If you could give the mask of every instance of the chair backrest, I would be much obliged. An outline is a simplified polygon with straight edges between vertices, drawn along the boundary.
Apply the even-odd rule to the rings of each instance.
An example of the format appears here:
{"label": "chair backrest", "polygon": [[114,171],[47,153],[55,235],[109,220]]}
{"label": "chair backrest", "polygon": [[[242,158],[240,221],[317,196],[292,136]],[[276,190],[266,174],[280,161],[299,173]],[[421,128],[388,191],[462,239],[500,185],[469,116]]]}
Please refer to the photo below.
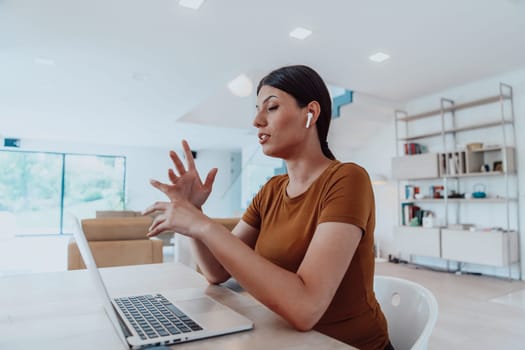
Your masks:
{"label": "chair backrest", "polygon": [[[86,237],[98,266],[103,267],[142,264],[161,263],[163,260],[163,241],[156,239],[150,239],[146,236],[148,229],[152,222],[153,218],[148,216],[140,216],[136,217],[110,217],[90,219],[84,219],[81,221],[82,229]],[[68,244],[68,255],[67,262],[68,270],[81,269],[86,268],[76,243],[73,236]]]}
{"label": "chair backrest", "polygon": [[125,210],[97,210],[96,213],[96,218],[120,217],[133,217],[142,216],[141,212],[139,211]]}
{"label": "chair backrest", "polygon": [[81,222],[83,230],[88,241],[99,241],[148,239],[146,235],[153,220],[150,216],[139,216],[137,217],[115,217],[93,218],[83,219]]}
{"label": "chair backrest", "polygon": [[376,297],[387,320],[390,339],[392,344],[396,350],[420,350],[427,349],[428,345],[428,341],[437,320],[438,312],[438,304],[433,294],[427,289],[419,284],[404,279],[386,276],[374,276],[374,290]]}

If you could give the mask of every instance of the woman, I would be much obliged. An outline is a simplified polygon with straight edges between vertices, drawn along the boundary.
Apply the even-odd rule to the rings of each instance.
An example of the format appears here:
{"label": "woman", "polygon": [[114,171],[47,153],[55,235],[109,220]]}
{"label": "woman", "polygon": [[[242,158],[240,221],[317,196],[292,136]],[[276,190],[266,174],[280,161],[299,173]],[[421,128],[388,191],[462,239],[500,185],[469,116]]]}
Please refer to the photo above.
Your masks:
{"label": "woman", "polygon": [[314,329],[361,349],[391,349],[388,337],[386,321],[373,292],[374,257],[373,252],[373,237],[375,222],[374,198],[368,174],[356,164],[336,161],[326,142],[331,116],[331,99],[322,78],[311,68],[304,66],[289,66],[275,70],[262,79],[257,88],[257,111],[253,124],[258,130],[258,138],[265,155],[281,158],[286,162],[287,174],[273,177],[263,187],[255,197],[240,221],[231,233],[225,228],[202,213],[200,208],[210,194],[217,169],[212,169],[203,184],[196,170],[189,146],[184,140],[183,147],[188,164],[187,170],[175,152],[169,152],[179,175],[169,169],[170,185],[152,180],[152,185],[164,192],[171,202],[158,202],[146,210],[145,214],[160,211],[147,236],[154,236],[166,230],[176,231],[192,238],[193,251],[199,267],[210,283],[222,283],[232,276],[254,297],[285,319],[299,331]]}

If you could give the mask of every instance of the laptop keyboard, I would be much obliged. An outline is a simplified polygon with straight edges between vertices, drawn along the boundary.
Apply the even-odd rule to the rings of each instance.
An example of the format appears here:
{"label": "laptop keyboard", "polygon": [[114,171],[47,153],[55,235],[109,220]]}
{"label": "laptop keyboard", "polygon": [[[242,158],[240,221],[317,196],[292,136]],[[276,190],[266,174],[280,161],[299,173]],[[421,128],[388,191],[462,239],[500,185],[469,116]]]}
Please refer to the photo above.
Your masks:
{"label": "laptop keyboard", "polygon": [[159,294],[154,295],[144,295],[140,296],[116,298],[114,301],[124,314],[142,339],[149,339],[202,330],[200,326],[174,305],[163,296]]}

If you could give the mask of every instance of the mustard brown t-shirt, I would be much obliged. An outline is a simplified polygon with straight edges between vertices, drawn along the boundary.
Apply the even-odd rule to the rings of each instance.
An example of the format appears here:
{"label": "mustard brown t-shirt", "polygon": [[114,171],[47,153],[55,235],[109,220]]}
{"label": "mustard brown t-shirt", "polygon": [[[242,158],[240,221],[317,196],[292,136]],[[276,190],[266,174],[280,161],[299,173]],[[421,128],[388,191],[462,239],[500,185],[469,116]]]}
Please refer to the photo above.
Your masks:
{"label": "mustard brown t-shirt", "polygon": [[316,227],[322,222],[340,222],[352,224],[362,229],[362,237],[352,260],[332,301],[314,329],[360,349],[384,349],[388,342],[387,326],[386,321],[373,292],[374,261],[373,238],[375,223],[375,210],[374,197],[369,177],[363,168],[353,163],[344,163],[334,160],[304,193],[292,198],[287,195],[288,175],[279,175],[271,178],[256,195],[242,218],[244,222],[260,230],[254,251],[279,266],[293,272],[297,272],[314,234]]}

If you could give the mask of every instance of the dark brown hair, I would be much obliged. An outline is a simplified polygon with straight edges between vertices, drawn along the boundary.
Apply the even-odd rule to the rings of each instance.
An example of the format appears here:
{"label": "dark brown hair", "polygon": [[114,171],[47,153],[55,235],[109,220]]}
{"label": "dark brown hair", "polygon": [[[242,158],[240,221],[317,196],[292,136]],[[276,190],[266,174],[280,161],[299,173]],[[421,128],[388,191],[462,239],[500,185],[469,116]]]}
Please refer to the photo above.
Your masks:
{"label": "dark brown hair", "polygon": [[292,65],[279,68],[271,72],[260,80],[257,89],[257,95],[263,85],[271,86],[287,93],[294,97],[299,107],[303,108],[313,101],[317,101],[320,106],[320,113],[316,125],[322,152],[328,158],[333,160],[335,157],[328,147],[327,136],[331,120],[331,98],[327,88],[323,80],[317,72],[308,66],[300,65]]}

